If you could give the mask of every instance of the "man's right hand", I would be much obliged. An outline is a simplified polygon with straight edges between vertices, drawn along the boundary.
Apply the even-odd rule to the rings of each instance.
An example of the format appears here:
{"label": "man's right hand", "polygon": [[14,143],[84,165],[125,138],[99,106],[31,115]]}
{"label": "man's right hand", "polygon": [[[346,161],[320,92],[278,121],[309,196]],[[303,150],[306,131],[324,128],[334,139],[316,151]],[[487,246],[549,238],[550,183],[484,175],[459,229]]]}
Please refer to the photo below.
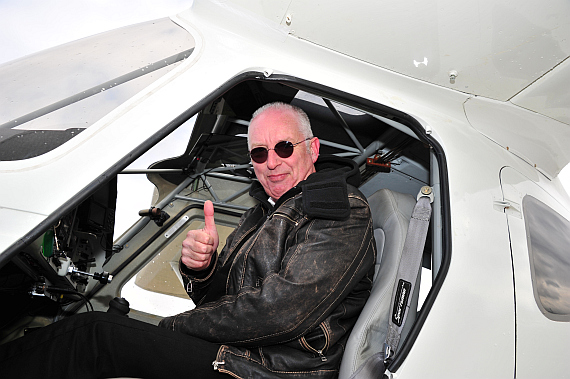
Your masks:
{"label": "man's right hand", "polygon": [[182,244],[182,253],[181,260],[183,264],[191,270],[200,271],[206,269],[210,264],[212,257],[218,249],[219,239],[214,220],[214,210],[213,203],[209,200],[204,203],[204,209],[205,227],[200,230],[192,230],[188,232],[186,238]]}

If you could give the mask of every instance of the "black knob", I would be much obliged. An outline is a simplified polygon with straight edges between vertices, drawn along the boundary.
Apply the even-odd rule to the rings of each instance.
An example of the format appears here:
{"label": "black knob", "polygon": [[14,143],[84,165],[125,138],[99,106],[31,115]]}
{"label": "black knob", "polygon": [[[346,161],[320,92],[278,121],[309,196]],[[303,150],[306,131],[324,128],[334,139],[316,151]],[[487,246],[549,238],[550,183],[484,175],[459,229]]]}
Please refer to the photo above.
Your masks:
{"label": "black knob", "polygon": [[108,313],[112,313],[127,316],[130,310],[129,303],[127,300],[121,297],[116,297],[109,302],[109,307],[107,311]]}

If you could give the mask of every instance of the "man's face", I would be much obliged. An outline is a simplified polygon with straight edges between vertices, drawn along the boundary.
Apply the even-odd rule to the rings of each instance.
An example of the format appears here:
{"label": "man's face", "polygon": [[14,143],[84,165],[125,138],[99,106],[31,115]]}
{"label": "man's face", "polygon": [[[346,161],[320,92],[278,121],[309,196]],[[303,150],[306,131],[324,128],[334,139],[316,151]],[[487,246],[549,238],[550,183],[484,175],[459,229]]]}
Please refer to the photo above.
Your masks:
{"label": "man's face", "polygon": [[[309,141],[296,145],[292,155],[287,158],[280,158],[274,150],[269,150],[267,160],[262,163],[252,162],[257,178],[267,193],[272,199],[277,200],[285,193],[301,181],[306,179],[311,173],[315,172],[314,163],[318,158],[319,142],[317,138],[312,138],[310,142],[310,153],[306,145]],[[249,148],[263,147],[267,149],[273,149],[278,142],[288,141],[294,144],[305,139],[300,133],[295,116],[289,111],[270,109],[257,116],[249,125]]]}

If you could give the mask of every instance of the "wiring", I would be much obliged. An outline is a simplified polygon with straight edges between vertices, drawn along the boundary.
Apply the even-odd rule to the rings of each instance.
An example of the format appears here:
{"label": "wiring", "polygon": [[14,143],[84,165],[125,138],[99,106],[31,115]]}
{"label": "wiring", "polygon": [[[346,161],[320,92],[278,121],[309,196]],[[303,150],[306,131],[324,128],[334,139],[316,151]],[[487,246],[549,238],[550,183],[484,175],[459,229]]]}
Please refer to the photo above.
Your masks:
{"label": "wiring", "polygon": [[56,287],[48,286],[50,287],[46,287],[46,290],[51,292],[78,296],[84,301],[86,309],[89,312],[93,312],[94,310],[93,306],[88,298],[84,295],[75,290],[68,289],[64,288]]}

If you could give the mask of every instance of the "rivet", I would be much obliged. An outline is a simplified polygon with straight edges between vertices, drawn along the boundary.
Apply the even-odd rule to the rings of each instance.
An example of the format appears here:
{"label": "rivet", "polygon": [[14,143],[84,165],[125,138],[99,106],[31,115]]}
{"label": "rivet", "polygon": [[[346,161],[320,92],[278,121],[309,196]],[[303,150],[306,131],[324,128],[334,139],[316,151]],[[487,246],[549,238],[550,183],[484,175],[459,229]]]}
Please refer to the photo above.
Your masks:
{"label": "rivet", "polygon": [[454,84],[456,79],[458,75],[458,72],[455,70],[451,70],[449,73],[449,77],[451,84]]}

